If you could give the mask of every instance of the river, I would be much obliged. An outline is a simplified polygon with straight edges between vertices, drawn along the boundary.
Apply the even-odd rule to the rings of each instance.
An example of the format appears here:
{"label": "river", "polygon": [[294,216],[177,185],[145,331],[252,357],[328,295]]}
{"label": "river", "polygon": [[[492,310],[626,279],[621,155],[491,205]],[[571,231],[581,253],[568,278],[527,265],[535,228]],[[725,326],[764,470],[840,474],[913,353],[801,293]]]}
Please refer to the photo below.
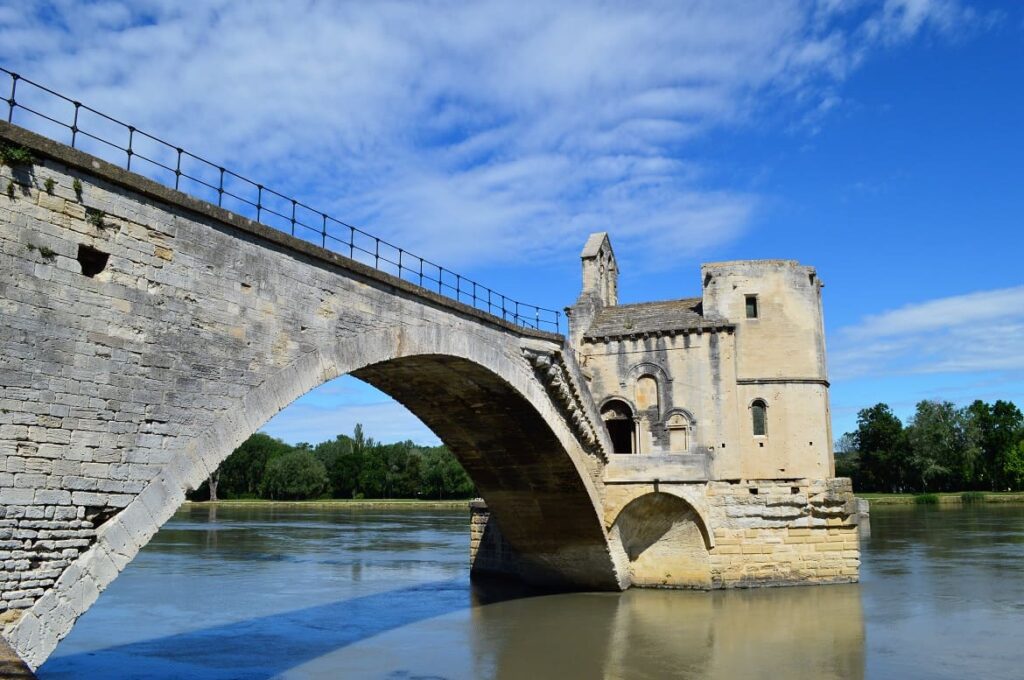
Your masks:
{"label": "river", "polygon": [[633,590],[622,593],[548,594],[471,587],[468,577],[468,516],[462,511],[378,511],[291,509],[255,506],[216,509],[190,507],[179,511],[101,597],[39,671],[40,680],[73,679],[384,678],[395,680],[446,678],[573,679],[616,678],[930,678],[1024,678],[1024,506],[978,505],[952,509],[933,507],[879,507],[872,512],[871,536],[863,541],[862,583],[851,585],[704,592]]}

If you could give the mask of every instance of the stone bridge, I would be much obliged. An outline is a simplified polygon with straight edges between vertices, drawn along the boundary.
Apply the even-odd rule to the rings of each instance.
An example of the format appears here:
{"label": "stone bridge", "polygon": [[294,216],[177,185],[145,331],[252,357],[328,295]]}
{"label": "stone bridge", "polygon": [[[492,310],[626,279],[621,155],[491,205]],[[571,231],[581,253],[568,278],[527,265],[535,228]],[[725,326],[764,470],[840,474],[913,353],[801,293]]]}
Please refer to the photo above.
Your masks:
{"label": "stone bridge", "polygon": [[[183,501],[237,446],[293,400],[335,377],[350,373],[388,393],[426,423],[459,458],[487,505],[473,508],[471,525],[473,572],[495,572],[551,587],[612,591],[637,586],[705,588],[856,581],[859,562],[854,501],[848,480],[833,479],[825,381],[804,376],[749,379],[736,375],[736,339],[749,329],[714,313],[715,291],[709,288],[701,314],[693,300],[650,304],[644,310],[671,308],[674,326],[663,331],[611,323],[642,308],[615,305],[614,260],[606,237],[584,251],[584,282],[613,302],[584,353],[560,335],[523,327],[394,276],[189,196],[18,127],[0,122],[5,165],[0,165],[0,562],[0,627],[3,639],[30,666],[36,668]],[[664,424],[649,404],[634,420],[641,427],[618,442],[643,444],[645,456],[618,455],[592,395],[601,382],[616,393],[628,381],[658,383],[647,373],[622,379],[600,361],[619,362],[626,353],[605,353],[612,343],[656,358],[672,347],[681,360],[680,399],[701,402],[728,427],[703,418],[703,440],[689,439],[698,421],[685,409],[667,409]],[[811,301],[811,322],[820,317],[814,271],[774,262],[710,266],[703,285],[764,270],[789,282],[777,294]],[[739,424],[748,409],[743,390],[764,410],[763,392],[771,389],[773,408],[794,410],[774,421],[775,438],[751,438]],[[762,333],[782,323],[784,355],[819,330],[792,332],[784,314],[760,320]],[[663,385],[639,396],[655,404],[675,398]],[[703,379],[687,369],[712,366],[707,391],[697,390]],[[578,302],[575,321],[597,312]],[[763,286],[765,308],[772,309],[772,293]],[[771,362],[757,354],[759,371]]]}
{"label": "stone bridge", "polygon": [[628,586],[622,554],[605,527],[599,488],[608,437],[560,335],[527,329],[185,195],[14,126],[0,122],[0,142],[31,150],[33,162],[2,168],[0,214],[0,536],[3,636],[30,666],[39,666],[82,614],[185,499],[231,451],[295,398],[340,375],[352,374],[390,394],[427,424],[459,458],[501,527],[502,543],[517,555],[504,566],[526,580],[563,587],[614,590]]}

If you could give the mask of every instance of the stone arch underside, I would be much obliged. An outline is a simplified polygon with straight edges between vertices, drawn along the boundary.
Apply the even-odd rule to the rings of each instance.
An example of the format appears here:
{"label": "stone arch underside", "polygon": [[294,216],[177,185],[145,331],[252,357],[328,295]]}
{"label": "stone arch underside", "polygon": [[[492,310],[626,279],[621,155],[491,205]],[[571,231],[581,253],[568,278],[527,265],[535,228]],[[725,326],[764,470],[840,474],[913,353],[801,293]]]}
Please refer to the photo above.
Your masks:
{"label": "stone arch underside", "polygon": [[629,561],[631,583],[636,586],[711,589],[711,560],[699,516],[690,504],[674,495],[655,492],[641,496],[627,504],[615,519],[612,529],[621,542]]}
{"label": "stone arch underside", "polygon": [[395,398],[416,415],[452,450],[476,485],[505,540],[526,560],[525,569],[517,575],[537,584],[602,590],[619,588],[613,569],[606,534],[600,522],[599,502],[592,493],[587,470],[579,468],[542,415],[496,375],[464,359],[438,355],[420,355],[375,364],[351,373]]}
{"label": "stone arch underside", "polygon": [[671,493],[652,492],[641,495],[627,503],[618,514],[612,527],[628,558],[631,583],[638,586],[709,589],[712,585],[709,550],[705,540],[706,532],[702,518],[688,502]]}
{"label": "stone arch underside", "polygon": [[5,636],[18,654],[33,667],[38,667],[88,608],[184,501],[186,491],[196,488],[242,442],[288,404],[319,385],[348,373],[376,386],[410,409],[447,444],[467,470],[510,544],[519,552],[515,575],[533,583],[564,588],[617,590],[629,584],[618,566],[618,546],[602,525],[600,500],[594,485],[600,462],[585,453],[521,355],[520,340],[511,335],[499,347],[434,325],[346,337],[329,350],[308,352],[255,387],[239,401],[238,408],[224,411],[214,426],[186,442],[130,504],[97,529],[97,541],[66,569],[59,579]]}

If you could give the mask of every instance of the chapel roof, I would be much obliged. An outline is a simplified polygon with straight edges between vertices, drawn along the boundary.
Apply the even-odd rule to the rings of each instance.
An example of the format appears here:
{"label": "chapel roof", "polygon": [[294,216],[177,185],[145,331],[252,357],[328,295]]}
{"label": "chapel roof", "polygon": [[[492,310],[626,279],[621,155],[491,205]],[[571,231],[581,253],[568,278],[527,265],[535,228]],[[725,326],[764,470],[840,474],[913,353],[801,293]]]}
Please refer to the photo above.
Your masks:
{"label": "chapel roof", "polygon": [[724,319],[704,317],[701,297],[664,301],[609,306],[602,308],[596,315],[588,330],[584,333],[584,338],[593,339],[686,330],[699,328],[703,329],[728,325]]}

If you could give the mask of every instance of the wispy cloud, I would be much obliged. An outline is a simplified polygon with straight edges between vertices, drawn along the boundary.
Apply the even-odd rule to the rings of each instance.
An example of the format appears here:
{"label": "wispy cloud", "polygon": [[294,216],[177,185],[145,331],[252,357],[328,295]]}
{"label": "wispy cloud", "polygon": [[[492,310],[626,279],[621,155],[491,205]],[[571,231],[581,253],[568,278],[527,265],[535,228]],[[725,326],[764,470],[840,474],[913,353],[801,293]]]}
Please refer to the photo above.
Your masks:
{"label": "wispy cloud", "polygon": [[832,341],[831,358],[833,376],[838,379],[868,376],[921,373],[1007,372],[1024,371],[1024,285],[943,298],[906,306],[880,314],[866,317],[858,324],[839,330]]}
{"label": "wispy cloud", "polygon": [[676,2],[610,4],[583,2],[243,2],[239,0],[103,2],[56,1],[0,8],[0,62],[186,147],[192,148],[445,263],[529,260],[562,257],[590,230],[615,229],[625,259],[635,252],[695,255],[739,237],[762,203],[762,197],[718,183],[705,160],[691,151],[693,141],[725,126],[755,126],[769,113],[814,127],[843,101],[837,89],[870,52],[904,42],[924,32],[952,35],[980,19],[955,0]]}

